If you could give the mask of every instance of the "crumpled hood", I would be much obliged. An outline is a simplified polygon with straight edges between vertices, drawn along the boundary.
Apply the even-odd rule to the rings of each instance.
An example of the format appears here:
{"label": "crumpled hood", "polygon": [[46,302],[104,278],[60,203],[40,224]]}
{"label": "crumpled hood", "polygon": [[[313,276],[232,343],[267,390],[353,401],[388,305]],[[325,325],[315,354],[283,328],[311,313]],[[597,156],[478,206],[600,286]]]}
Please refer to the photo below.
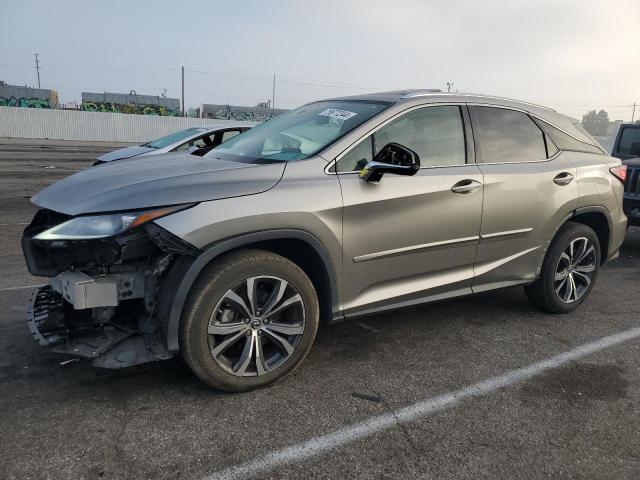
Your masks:
{"label": "crumpled hood", "polygon": [[194,156],[183,152],[133,158],[126,162],[115,162],[92,167],[52,184],[31,198],[32,203],[40,207],[71,215],[100,212],[131,210],[196,202],[256,194],[269,190],[279,182],[286,166],[286,162],[258,165]]}
{"label": "crumpled hood", "polygon": [[155,149],[147,147],[141,145],[139,146],[133,146],[124,148],[111,152],[102,155],[97,158],[99,161],[106,162],[134,157],[140,155],[154,151]]}

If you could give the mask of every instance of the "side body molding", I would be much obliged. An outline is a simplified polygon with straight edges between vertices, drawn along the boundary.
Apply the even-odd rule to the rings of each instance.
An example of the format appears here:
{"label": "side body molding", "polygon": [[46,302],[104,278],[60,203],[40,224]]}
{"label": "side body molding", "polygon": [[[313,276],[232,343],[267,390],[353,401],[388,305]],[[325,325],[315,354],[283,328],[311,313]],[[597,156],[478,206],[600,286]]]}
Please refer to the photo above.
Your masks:
{"label": "side body molding", "polygon": [[183,275],[179,274],[179,278],[174,282],[169,281],[169,289],[172,283],[177,286],[173,301],[170,306],[166,306],[167,312],[160,311],[160,316],[166,315],[166,338],[168,351],[175,352],[179,351],[179,327],[184,306],[192,286],[203,269],[215,258],[229,251],[259,242],[281,239],[294,239],[304,241],[314,249],[323,261],[327,275],[330,288],[332,317],[335,321],[341,317],[338,298],[337,274],[332,260],[328,252],[319,240],[313,235],[303,230],[291,229],[278,229],[249,233],[217,242],[209,247],[188,266],[183,266],[179,272],[187,271]]}

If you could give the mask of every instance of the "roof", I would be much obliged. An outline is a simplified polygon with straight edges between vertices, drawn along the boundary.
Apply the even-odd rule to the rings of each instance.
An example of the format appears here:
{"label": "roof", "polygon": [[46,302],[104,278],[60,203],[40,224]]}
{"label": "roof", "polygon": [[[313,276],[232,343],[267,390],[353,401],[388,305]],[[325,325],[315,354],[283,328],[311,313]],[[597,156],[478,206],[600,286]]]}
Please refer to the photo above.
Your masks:
{"label": "roof", "polygon": [[398,105],[406,104],[408,108],[414,106],[429,103],[463,103],[498,106],[524,111],[547,122],[554,126],[587,143],[591,143],[595,140],[588,138],[574,126],[580,121],[571,117],[561,114],[550,108],[524,101],[489,95],[453,92],[444,92],[434,89],[407,89],[405,90],[391,91],[336,98],[331,100],[343,100],[376,101],[389,102]]}
{"label": "roof", "polygon": [[556,112],[553,109],[532,103],[519,100],[496,96],[470,93],[450,92],[443,92],[437,89],[407,89],[403,90],[357,95],[357,96],[340,97],[335,99],[346,100],[390,101],[396,103],[398,102],[429,98],[435,102],[447,101],[452,102],[491,103],[509,105],[517,104],[531,108],[542,109]]}

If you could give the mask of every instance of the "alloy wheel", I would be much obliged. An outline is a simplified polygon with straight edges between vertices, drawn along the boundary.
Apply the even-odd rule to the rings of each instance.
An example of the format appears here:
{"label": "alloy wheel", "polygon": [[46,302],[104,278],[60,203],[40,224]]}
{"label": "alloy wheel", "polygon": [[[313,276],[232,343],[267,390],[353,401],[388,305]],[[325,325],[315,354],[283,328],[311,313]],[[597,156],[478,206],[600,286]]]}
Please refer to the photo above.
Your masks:
{"label": "alloy wheel", "polygon": [[209,350],[215,362],[226,371],[237,376],[260,376],[271,372],[283,364],[293,355],[303,335],[306,319],[304,303],[300,294],[293,285],[281,278],[273,276],[257,276],[248,278],[227,291],[216,306],[210,318],[208,326]]}
{"label": "alloy wheel", "polygon": [[575,302],[584,296],[591,284],[596,267],[597,255],[594,245],[585,237],[580,237],[571,241],[560,256],[556,267],[554,281],[554,289],[560,301],[567,304]]}

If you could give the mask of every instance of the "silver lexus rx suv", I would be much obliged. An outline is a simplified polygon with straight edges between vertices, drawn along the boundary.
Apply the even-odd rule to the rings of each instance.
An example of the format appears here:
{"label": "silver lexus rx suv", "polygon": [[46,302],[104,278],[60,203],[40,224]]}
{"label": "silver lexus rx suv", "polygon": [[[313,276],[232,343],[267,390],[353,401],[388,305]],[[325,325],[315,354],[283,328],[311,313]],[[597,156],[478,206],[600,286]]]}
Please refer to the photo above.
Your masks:
{"label": "silver lexus rx suv", "polygon": [[320,321],[331,322],[436,300],[522,284],[533,304],[553,313],[569,313],[587,298],[602,263],[617,256],[628,223],[622,209],[624,166],[609,155],[572,119],[533,104],[480,95],[449,94],[425,90],[407,90],[313,102],[281,115],[227,141],[203,157],[183,158],[170,154],[89,168],[46,188],[31,199],[40,209],[24,233],[22,245],[30,273],[50,278],[50,284],[32,295],[27,321],[35,339],[55,352],[91,359],[94,365],[115,368],[168,358],[179,352],[197,375],[214,388],[241,392],[269,384],[292,372],[309,353]]}

